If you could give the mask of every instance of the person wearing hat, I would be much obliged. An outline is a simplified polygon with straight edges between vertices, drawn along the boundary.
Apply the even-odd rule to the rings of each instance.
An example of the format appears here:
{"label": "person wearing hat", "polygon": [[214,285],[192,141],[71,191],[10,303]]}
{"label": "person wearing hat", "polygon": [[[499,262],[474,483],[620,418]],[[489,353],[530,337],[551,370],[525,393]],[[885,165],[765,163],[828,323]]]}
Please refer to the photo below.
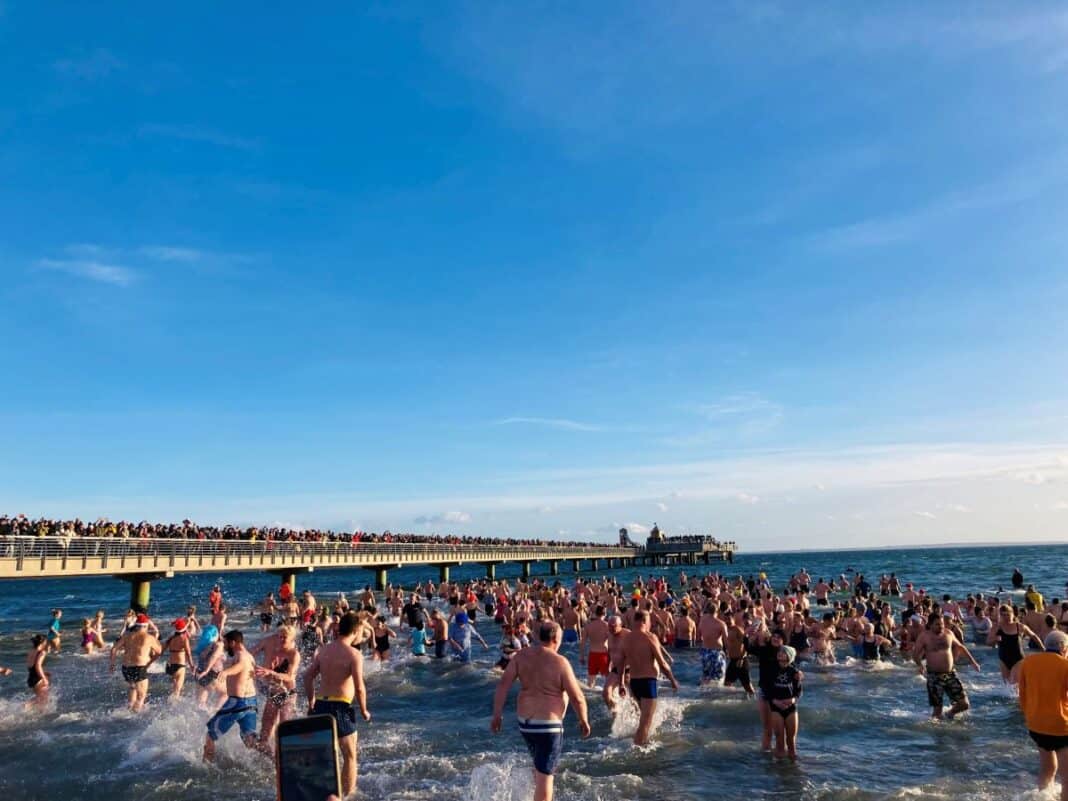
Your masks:
{"label": "person wearing hat", "polygon": [[143,612],[136,616],[133,624],[111,648],[109,670],[114,673],[116,656],[122,652],[122,675],[128,686],[128,706],[131,711],[138,712],[143,708],[148,693],[148,666],[160,656],[163,650],[159,640],[148,631],[149,619]]}
{"label": "person wearing hat", "polygon": [[448,641],[453,650],[453,658],[459,662],[467,663],[471,661],[471,651],[472,637],[476,637],[487,651],[490,647],[469,621],[468,615],[461,611],[455,615],[453,624],[449,628]]}
{"label": "person wearing hat", "polygon": [[193,658],[189,635],[188,624],[186,618],[178,618],[173,623],[174,632],[166,641],[163,646],[163,651],[159,658],[167,657],[166,674],[172,678],[172,698],[180,698],[188,669],[193,663]]}
{"label": "person wearing hat", "polygon": [[784,645],[779,647],[777,655],[778,670],[768,691],[773,734],[775,741],[775,755],[780,758],[787,755],[792,761],[797,758],[796,744],[799,722],[797,702],[802,693],[802,675],[795,663],[797,652],[792,646]]}

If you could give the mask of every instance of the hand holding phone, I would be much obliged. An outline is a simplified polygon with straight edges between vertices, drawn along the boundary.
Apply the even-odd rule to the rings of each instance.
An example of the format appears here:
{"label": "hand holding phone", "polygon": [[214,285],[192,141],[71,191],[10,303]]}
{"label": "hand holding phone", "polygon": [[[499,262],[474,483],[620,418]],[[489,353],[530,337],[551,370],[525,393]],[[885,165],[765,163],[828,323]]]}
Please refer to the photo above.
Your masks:
{"label": "hand holding phone", "polygon": [[276,757],[278,801],[325,801],[330,798],[341,798],[342,794],[337,728],[334,718],[329,715],[316,715],[282,722],[277,729]]}

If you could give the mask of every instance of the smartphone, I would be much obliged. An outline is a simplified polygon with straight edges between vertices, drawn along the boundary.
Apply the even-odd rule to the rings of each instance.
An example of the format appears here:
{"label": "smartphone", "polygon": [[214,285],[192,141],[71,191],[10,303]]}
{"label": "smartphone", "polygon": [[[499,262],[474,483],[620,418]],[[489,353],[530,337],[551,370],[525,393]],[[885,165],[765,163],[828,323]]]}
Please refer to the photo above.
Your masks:
{"label": "smartphone", "polygon": [[332,795],[342,798],[337,729],[334,717],[327,715],[316,715],[282,722],[278,727],[276,737],[276,754],[278,801],[324,801]]}

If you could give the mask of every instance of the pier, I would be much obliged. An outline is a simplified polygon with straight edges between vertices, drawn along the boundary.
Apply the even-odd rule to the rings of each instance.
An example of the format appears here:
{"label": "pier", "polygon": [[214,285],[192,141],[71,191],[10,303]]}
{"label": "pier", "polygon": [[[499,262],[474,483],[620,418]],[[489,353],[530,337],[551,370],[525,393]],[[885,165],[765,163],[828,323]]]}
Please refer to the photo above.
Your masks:
{"label": "pier", "polygon": [[631,566],[642,549],[609,545],[560,546],[554,545],[437,544],[165,539],[124,538],[0,536],[0,579],[20,579],[110,576],[131,583],[131,607],[148,609],[151,583],[183,573],[258,571],[274,574],[295,589],[297,575],[321,569],[361,568],[373,571],[375,588],[385,590],[390,569],[421,565],[437,567],[439,581],[449,581],[450,568],[466,564],[482,564],[487,577],[494,580],[498,564],[519,563],[523,579],[530,579],[534,563],[547,563],[549,575],[559,576],[561,563],[569,565],[574,573]]}
{"label": "pier", "polygon": [[650,566],[711,564],[713,561],[733,563],[736,546],[732,541],[722,542],[711,536],[701,535],[665,536],[655,524],[643,547],[632,542],[626,528],[619,529],[620,547],[635,549],[635,564]]}

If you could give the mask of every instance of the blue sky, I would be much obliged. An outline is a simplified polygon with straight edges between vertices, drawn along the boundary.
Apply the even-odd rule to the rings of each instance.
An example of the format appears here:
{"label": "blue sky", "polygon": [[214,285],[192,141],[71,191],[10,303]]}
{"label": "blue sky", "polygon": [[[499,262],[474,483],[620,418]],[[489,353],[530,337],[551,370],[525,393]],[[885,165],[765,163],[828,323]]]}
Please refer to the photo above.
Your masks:
{"label": "blue sky", "polygon": [[1068,14],[1060,4],[490,4],[412,4],[296,15],[251,4],[189,5],[176,12],[3,1],[0,11],[0,294],[2,301],[0,506],[13,513],[246,522],[609,539],[619,524],[716,533],[750,547],[1062,538],[1068,531],[1068,294],[1066,198],[1068,184]]}

